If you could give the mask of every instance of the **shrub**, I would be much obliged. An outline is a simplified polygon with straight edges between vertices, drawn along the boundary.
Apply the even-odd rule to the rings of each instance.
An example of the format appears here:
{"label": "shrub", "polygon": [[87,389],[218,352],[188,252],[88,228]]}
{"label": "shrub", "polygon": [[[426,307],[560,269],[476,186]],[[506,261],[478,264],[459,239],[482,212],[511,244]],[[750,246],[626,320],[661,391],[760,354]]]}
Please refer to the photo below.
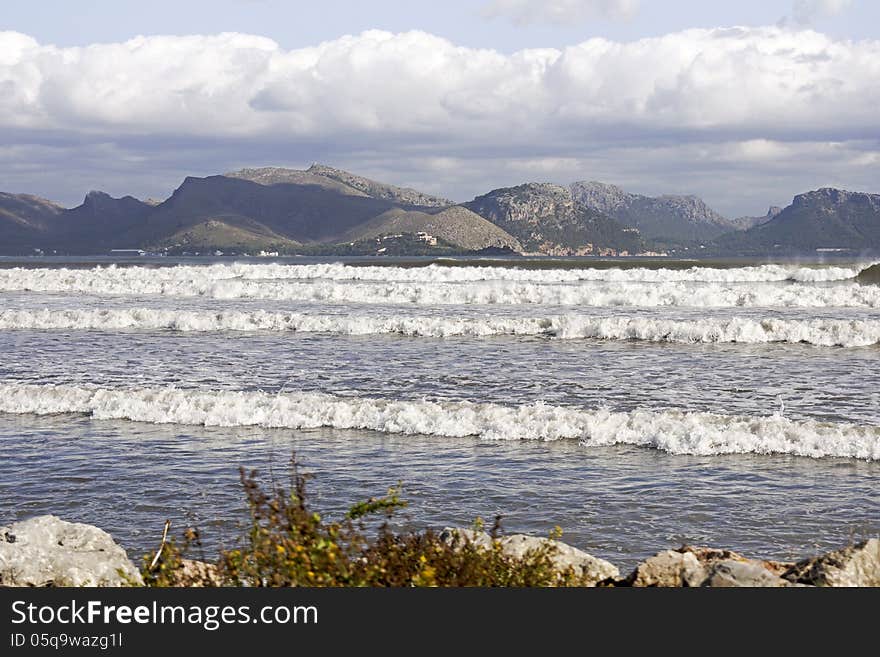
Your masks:
{"label": "shrub", "polygon": [[[475,521],[474,530],[441,534],[431,530],[396,533],[388,523],[395,512],[407,504],[400,497],[400,485],[390,488],[385,496],[355,503],[343,519],[331,523],[309,507],[308,476],[300,471],[295,456],[291,459],[291,483],[289,492],[277,485],[265,490],[261,485],[256,471],[239,470],[251,524],[239,547],[221,552],[215,566],[191,561],[184,556],[202,545],[198,533],[191,529],[184,533],[182,544],[163,540],[157,559],[150,555],[144,557],[143,578],[148,586],[385,586],[402,587],[425,586],[578,586],[584,583],[573,569],[560,570],[552,563],[557,549],[550,541],[518,558],[505,553],[499,540],[501,529],[499,517],[486,537],[481,520]],[[368,532],[363,521],[385,515],[377,530]]]}

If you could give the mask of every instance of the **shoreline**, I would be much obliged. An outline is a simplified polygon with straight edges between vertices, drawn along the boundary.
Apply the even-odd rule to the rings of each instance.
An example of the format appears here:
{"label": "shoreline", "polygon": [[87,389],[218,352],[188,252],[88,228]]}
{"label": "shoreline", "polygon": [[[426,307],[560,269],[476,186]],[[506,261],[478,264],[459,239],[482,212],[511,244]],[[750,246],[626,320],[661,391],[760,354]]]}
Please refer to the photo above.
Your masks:
{"label": "shoreline", "polygon": [[[448,528],[436,535],[456,551],[477,550],[494,551],[515,566],[522,560],[523,567],[529,567],[532,555],[541,554],[558,573],[577,576],[577,586],[598,587],[712,587],[880,587],[880,539],[872,538],[825,553],[787,562],[748,557],[727,549],[691,546],[662,550],[642,561],[630,572],[622,572],[614,564],[554,539],[515,534],[493,536],[478,530]],[[139,571],[127,553],[108,533],[93,525],[67,522],[55,516],[44,514],[0,528],[0,587],[27,586],[31,587],[60,586],[91,587],[142,586],[150,568],[147,564]],[[173,565],[184,587],[229,586],[217,564],[179,558]],[[152,567],[167,559],[165,536],[153,560]],[[558,585],[572,586],[568,578]],[[410,586],[425,585],[417,581]]]}

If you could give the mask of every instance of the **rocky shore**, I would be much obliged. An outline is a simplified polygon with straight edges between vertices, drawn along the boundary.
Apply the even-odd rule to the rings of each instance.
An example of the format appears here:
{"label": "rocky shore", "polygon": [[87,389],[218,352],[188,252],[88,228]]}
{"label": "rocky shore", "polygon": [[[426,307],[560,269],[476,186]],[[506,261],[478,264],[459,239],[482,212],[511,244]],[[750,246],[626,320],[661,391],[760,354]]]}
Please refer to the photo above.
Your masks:
{"label": "rocky shore", "polygon": [[[630,573],[623,575],[613,564],[564,543],[545,538],[514,534],[498,538],[505,553],[516,557],[552,542],[554,564],[561,569],[574,568],[593,586],[655,587],[788,587],[792,586],[865,587],[880,586],[880,540],[873,538],[824,554],[805,558],[796,562],[780,562],[746,557],[730,550],[687,546],[660,552],[642,562]],[[136,585],[142,582],[139,572],[126,553],[107,532],[91,525],[68,522],[54,516],[39,516],[0,528],[0,586],[117,586]],[[456,529],[447,529],[440,535],[451,542],[463,536],[478,544],[491,545],[492,538],[488,534]],[[189,567],[210,574],[200,580],[210,579],[212,565],[189,561]]]}

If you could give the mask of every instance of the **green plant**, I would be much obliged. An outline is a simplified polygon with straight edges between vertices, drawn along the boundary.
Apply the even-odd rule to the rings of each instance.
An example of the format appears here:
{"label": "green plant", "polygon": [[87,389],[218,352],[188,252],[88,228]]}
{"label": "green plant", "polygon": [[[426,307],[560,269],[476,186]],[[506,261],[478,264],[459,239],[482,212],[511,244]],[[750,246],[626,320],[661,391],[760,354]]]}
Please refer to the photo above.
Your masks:
{"label": "green plant", "polygon": [[[572,568],[560,569],[555,564],[556,547],[551,541],[520,556],[512,556],[503,549],[499,516],[488,534],[483,532],[483,520],[477,519],[472,530],[439,534],[432,530],[395,532],[388,520],[407,503],[400,498],[400,486],[389,488],[387,495],[354,504],[342,520],[329,522],[310,507],[308,496],[308,476],[300,471],[294,455],[291,462],[290,492],[277,485],[266,491],[259,482],[257,472],[239,471],[250,516],[250,526],[239,547],[222,551],[215,566],[187,560],[183,555],[200,544],[198,533],[188,529],[182,544],[164,540],[157,557],[144,557],[143,579],[148,586],[381,586],[402,587],[425,586],[582,586],[581,575]],[[367,531],[363,520],[383,514],[386,519],[373,531]]]}

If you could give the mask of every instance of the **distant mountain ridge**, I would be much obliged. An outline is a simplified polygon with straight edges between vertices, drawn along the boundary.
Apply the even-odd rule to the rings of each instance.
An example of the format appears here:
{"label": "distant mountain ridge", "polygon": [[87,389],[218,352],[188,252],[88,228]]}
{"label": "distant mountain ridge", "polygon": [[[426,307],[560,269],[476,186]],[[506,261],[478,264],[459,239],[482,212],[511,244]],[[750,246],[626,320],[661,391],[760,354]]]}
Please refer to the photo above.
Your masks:
{"label": "distant mountain ridge", "polygon": [[568,188],[550,183],[527,183],[513,187],[496,189],[463,205],[516,237],[526,251],[557,255],[575,255],[598,254],[605,252],[619,252],[636,253],[644,247],[637,230],[623,226],[612,218],[590,208],[578,204]]}
{"label": "distant mountain ridge", "polygon": [[118,236],[137,229],[154,209],[151,205],[130,196],[114,198],[103,192],[91,191],[86,196],[82,204],[63,213],[63,225],[54,235],[70,244],[92,244],[105,248],[114,248]]}
{"label": "distant mountain ridge", "polygon": [[453,201],[429,195],[410,188],[403,188],[379,182],[338,169],[315,163],[306,170],[299,170],[275,167],[253,168],[225,174],[228,177],[240,178],[266,185],[286,183],[303,184],[314,184],[339,191],[346,194],[386,200],[397,204],[426,207],[445,207],[456,205]]}
{"label": "distant mountain ridge", "polygon": [[628,193],[619,187],[595,182],[578,182],[565,186],[537,181],[496,189],[461,204],[414,190],[386,184],[317,163],[305,170],[265,167],[202,178],[187,177],[167,200],[144,202],[128,195],[116,199],[103,192],[89,192],[81,205],[69,210],[29,194],[0,193],[0,253],[23,253],[46,248],[63,253],[101,253],[114,248],[201,252],[210,250],[345,253],[380,251],[385,239],[399,238],[394,249],[416,248],[419,253],[431,253],[431,247],[469,251],[495,250],[558,255],[597,255],[634,254],[669,248],[674,253],[700,245],[701,253],[724,254],[804,253],[819,249],[880,250],[880,195],[825,188],[798,195],[787,208],[771,207],[767,215],[728,221],[694,196],[646,196]]}
{"label": "distant mountain ridge", "polygon": [[755,226],[763,224],[769,221],[782,212],[783,208],[778,206],[770,206],[767,213],[765,215],[755,216],[744,216],[736,218],[731,221],[738,230],[747,230]]}
{"label": "distant mountain ridge", "polygon": [[40,239],[55,223],[63,212],[63,208],[47,200],[29,194],[13,194],[0,192],[0,235],[7,244],[14,245]]}
{"label": "distant mountain ridge", "polygon": [[831,188],[821,188],[794,197],[792,203],[768,221],[744,232],[726,235],[718,240],[718,246],[724,249],[752,253],[790,252],[795,253],[820,249],[843,249],[852,251],[871,250],[880,250],[880,194],[853,192]]}
{"label": "distant mountain ridge", "polygon": [[187,177],[166,201],[146,203],[129,196],[116,199],[102,192],[90,192],[80,206],[67,210],[35,197],[6,194],[0,196],[0,250],[52,249],[67,252],[98,252],[116,248],[183,251],[226,250],[244,251],[275,250],[289,252],[301,247],[361,242],[392,234],[423,234],[422,243],[427,245],[432,241],[467,251],[494,248],[517,252],[521,247],[517,240],[492,223],[461,206],[417,191],[384,184],[320,164],[305,171],[275,168],[248,169],[225,176]]}
{"label": "distant mountain ridge", "polygon": [[668,241],[691,242],[707,241],[736,228],[734,224],[713,210],[696,196],[680,196],[668,195],[652,197],[626,192],[618,186],[592,181],[574,182],[570,187],[573,197],[577,203],[608,215],[624,225],[636,227],[645,238]]}

